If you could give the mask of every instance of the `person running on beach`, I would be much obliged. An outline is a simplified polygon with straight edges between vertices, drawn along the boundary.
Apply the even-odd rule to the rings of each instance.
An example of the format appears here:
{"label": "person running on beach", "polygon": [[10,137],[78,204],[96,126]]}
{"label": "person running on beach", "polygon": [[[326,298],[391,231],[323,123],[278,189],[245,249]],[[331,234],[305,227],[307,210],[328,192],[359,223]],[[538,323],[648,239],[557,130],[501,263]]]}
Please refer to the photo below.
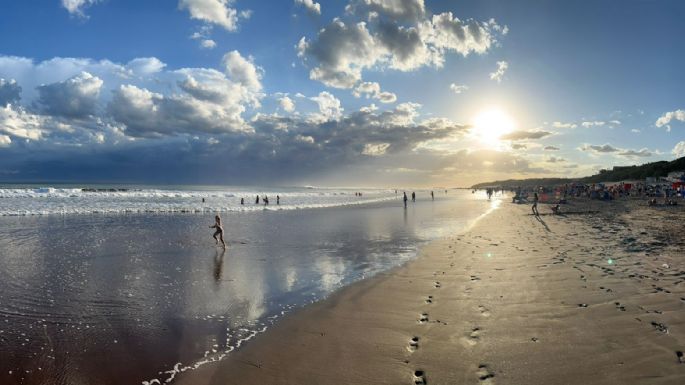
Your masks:
{"label": "person running on beach", "polygon": [[537,192],[534,193],[532,209],[534,215],[538,216],[539,214],[537,207],[538,203],[539,197]]}
{"label": "person running on beach", "polygon": [[407,208],[407,204],[408,198],[406,192],[405,193],[404,191],[403,196],[404,207]]}
{"label": "person running on beach", "polygon": [[216,230],[213,236],[217,245],[218,245],[220,239],[222,245],[225,250],[226,246],[226,245],[223,238],[223,233],[224,233],[222,225],[220,216],[216,214],[215,219],[215,224],[212,226],[208,226],[211,228],[215,228]]}

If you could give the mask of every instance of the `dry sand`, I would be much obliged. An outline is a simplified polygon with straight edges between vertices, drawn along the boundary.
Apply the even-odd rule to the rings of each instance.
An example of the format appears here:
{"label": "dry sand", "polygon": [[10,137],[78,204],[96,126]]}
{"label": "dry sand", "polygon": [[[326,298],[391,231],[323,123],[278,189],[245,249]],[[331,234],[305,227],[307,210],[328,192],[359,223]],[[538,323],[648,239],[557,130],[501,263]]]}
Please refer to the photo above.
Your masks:
{"label": "dry sand", "polygon": [[[466,233],[426,245],[420,257],[407,265],[343,289],[328,299],[293,314],[221,362],[182,374],[177,383],[194,385],[221,384],[685,384],[685,330],[684,206],[650,208],[642,201],[591,202],[575,200],[562,208],[568,212],[599,211],[592,214],[544,215],[538,218],[529,214],[530,206],[505,203]],[[548,207],[540,207],[543,214],[551,212]]]}

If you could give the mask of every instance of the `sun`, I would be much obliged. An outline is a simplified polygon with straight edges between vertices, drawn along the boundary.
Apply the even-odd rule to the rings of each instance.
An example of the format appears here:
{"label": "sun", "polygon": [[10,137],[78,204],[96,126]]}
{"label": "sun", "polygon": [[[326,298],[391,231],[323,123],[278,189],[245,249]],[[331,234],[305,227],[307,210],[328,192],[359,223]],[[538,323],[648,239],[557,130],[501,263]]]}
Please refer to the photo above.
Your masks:
{"label": "sun", "polygon": [[498,108],[492,107],[480,111],[473,119],[471,132],[481,142],[486,145],[496,147],[501,145],[500,138],[504,135],[512,132],[516,127],[516,123],[510,115],[504,111]]}

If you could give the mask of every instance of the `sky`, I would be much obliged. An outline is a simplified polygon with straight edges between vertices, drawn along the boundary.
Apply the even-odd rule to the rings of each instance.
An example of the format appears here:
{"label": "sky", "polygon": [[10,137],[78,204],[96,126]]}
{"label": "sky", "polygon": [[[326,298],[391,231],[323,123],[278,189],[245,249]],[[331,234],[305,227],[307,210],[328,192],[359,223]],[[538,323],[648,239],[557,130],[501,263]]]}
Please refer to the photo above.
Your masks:
{"label": "sky", "polygon": [[584,176],[612,167],[685,157],[685,2],[677,0],[581,0],[577,1],[411,0],[290,0],[268,1],[228,0],[4,0],[0,7],[0,182],[79,182],[168,184],[462,187],[498,179]]}

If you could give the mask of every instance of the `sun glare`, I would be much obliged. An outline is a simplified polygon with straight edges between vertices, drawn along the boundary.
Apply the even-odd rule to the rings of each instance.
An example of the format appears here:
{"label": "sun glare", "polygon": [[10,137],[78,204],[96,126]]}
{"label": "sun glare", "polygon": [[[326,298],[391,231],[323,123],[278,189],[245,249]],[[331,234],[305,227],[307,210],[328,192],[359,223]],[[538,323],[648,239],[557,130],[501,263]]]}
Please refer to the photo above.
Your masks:
{"label": "sun glare", "polygon": [[473,120],[472,134],[484,144],[491,146],[498,146],[501,144],[500,139],[502,136],[511,132],[515,129],[516,123],[510,115],[498,108],[489,108],[479,112]]}

